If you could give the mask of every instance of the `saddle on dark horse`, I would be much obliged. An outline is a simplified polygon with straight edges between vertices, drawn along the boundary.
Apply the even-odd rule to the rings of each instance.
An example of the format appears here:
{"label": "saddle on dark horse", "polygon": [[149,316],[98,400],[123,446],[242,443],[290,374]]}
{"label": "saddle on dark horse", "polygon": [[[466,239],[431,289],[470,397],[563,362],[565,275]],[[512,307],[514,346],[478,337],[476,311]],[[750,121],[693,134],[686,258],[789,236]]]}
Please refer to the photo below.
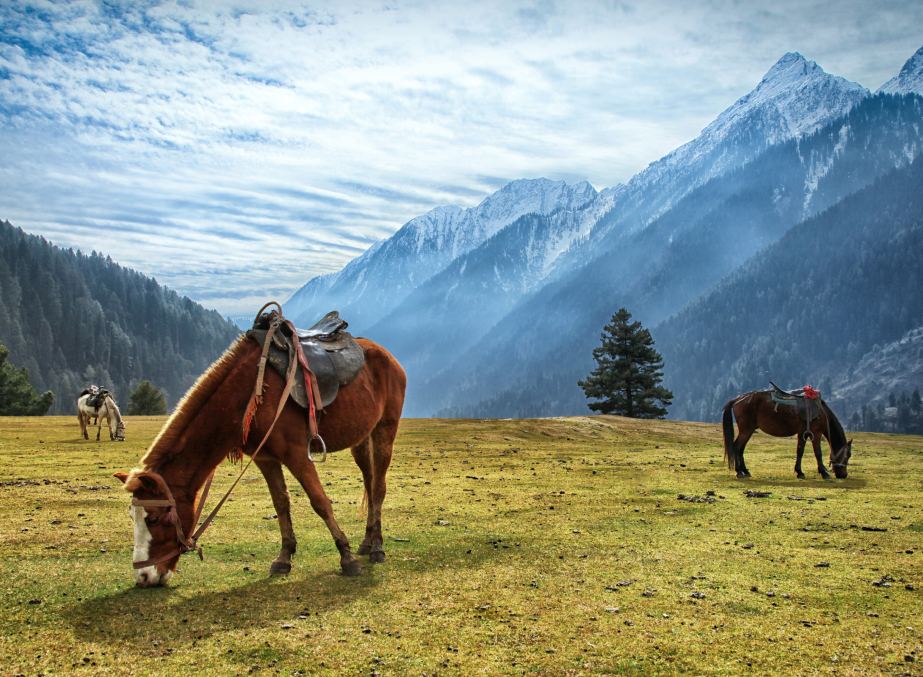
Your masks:
{"label": "saddle on dark horse", "polygon": [[776,405],[776,412],[779,404],[796,407],[800,418],[808,423],[817,419],[820,415],[822,400],[820,396],[820,391],[815,390],[809,386],[786,392],[770,381],[772,387],[770,391],[771,399]]}
{"label": "saddle on dark horse", "polygon": [[[364,366],[365,356],[361,347],[346,330],[348,323],[339,317],[338,311],[331,311],[308,330],[294,329],[294,336],[289,323],[282,324],[279,331],[273,332],[267,361],[279,375],[285,378],[288,372],[293,346],[292,341],[297,340],[317,386],[321,408],[329,406],[335,399],[340,387],[347,385],[355,379]],[[259,315],[246,336],[264,347],[271,323],[280,315],[275,311]],[[290,397],[303,408],[311,409],[304,371],[299,361]]]}

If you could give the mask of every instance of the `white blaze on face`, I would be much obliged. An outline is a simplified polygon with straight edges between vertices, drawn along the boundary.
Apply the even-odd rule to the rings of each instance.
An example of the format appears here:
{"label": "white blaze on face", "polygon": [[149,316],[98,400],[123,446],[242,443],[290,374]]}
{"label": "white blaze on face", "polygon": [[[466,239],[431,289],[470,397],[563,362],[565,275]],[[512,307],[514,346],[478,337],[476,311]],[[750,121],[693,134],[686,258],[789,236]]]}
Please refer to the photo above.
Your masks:
{"label": "white blaze on face", "polygon": [[[131,505],[130,510],[134,526],[134,541],[133,562],[145,561],[150,558],[150,548],[152,537],[145,520],[147,510],[140,506]],[[138,584],[145,587],[165,584],[173,574],[171,570],[162,575],[157,573],[155,564],[142,568],[134,569],[134,575]]]}

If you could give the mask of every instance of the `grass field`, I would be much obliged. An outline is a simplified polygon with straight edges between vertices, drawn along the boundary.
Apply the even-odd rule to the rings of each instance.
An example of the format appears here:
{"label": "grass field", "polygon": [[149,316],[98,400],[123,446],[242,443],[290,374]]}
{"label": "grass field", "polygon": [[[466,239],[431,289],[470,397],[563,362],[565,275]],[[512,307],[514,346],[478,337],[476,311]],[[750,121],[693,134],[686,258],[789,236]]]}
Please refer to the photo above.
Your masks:
{"label": "grass field", "polygon": [[[387,560],[355,578],[341,577],[333,542],[298,487],[289,479],[299,550],[288,578],[268,578],[268,565],[278,552],[279,533],[268,491],[256,470],[250,471],[203,540],[206,560],[187,556],[168,588],[136,589],[131,572],[132,533],[126,495],[112,473],[134,467],[164,419],[129,417],[126,443],[83,441],[74,417],[62,418],[0,418],[0,556],[4,572],[0,602],[0,674],[23,675],[428,675],[922,675],[923,657],[923,438],[857,433],[848,480],[822,481],[806,460],[807,481],[793,477],[795,441],[757,435],[747,449],[751,480],[736,480],[723,463],[719,426],[603,417],[494,421],[405,420],[398,438],[384,514]],[[318,467],[342,526],[357,545],[362,533],[360,474],[346,451]],[[239,466],[222,465],[212,495],[237,477]],[[678,494],[715,500],[707,503],[678,500]],[[747,489],[772,492],[767,498],[747,497]]]}

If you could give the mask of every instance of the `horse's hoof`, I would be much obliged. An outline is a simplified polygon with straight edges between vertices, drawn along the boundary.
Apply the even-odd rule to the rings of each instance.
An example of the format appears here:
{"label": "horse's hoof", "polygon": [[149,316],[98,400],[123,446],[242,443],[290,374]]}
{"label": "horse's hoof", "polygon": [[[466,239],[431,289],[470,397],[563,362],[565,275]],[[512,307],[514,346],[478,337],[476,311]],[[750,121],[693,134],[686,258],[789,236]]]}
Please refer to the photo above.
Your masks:
{"label": "horse's hoof", "polygon": [[364,556],[370,554],[371,550],[371,545],[362,543],[357,550],[357,555]]}
{"label": "horse's hoof", "polygon": [[749,477],[749,475],[745,473],[741,472],[737,472],[737,473],[736,477],[739,479],[743,479]]}
{"label": "horse's hoof", "polygon": [[287,562],[272,562],[269,572],[270,576],[284,576],[288,574],[291,570],[291,564]]}
{"label": "horse's hoof", "polygon": [[802,473],[798,473],[797,476],[798,479],[806,479],[806,476]]}
{"label": "horse's hoof", "polygon": [[386,556],[384,550],[378,549],[369,553],[369,559],[370,563],[380,564],[386,562]]}
{"label": "horse's hoof", "polygon": [[353,561],[349,562],[342,565],[342,571],[344,576],[359,576],[362,572],[362,568],[360,563],[357,559]]}

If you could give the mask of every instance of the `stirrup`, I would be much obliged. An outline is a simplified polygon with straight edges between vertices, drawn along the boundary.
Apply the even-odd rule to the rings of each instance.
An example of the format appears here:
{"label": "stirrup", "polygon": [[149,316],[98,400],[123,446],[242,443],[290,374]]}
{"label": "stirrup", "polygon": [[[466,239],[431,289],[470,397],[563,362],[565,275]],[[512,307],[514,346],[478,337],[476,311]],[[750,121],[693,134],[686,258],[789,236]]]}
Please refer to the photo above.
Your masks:
{"label": "stirrup", "polygon": [[[327,454],[326,446],[322,438],[318,435],[309,440],[307,447],[307,453],[309,461],[313,463],[321,463],[325,462]],[[320,460],[313,458],[311,454],[311,445],[314,440],[318,440],[322,446],[322,456]]]}

